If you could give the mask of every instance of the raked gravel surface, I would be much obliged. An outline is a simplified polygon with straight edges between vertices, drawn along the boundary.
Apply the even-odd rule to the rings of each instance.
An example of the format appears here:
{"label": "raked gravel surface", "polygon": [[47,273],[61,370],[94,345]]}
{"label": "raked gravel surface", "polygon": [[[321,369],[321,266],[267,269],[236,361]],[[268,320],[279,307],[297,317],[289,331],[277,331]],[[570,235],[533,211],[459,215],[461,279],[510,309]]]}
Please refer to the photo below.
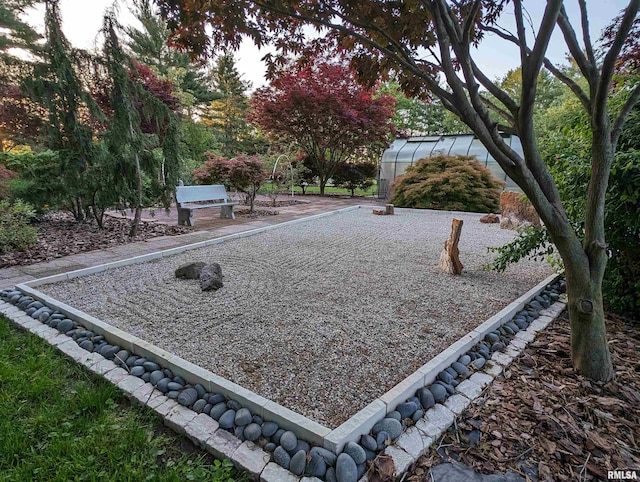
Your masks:
{"label": "raked gravel surface", "polygon": [[[372,216],[370,207],[280,228],[142,264],[132,265],[80,278],[40,287],[41,291],[237,383],[329,427],[336,427],[448,346],[553,272],[547,264],[523,260],[503,273],[484,270],[494,255],[486,247],[502,245],[515,237],[515,231],[502,230],[497,224],[480,224],[478,214],[398,209],[395,216]],[[173,271],[181,264],[197,260],[220,263],[224,276],[224,288],[214,292],[201,292],[197,280],[175,280]],[[450,233],[453,216],[464,221],[459,247],[464,270],[462,276],[451,276],[436,269],[443,244]]]}

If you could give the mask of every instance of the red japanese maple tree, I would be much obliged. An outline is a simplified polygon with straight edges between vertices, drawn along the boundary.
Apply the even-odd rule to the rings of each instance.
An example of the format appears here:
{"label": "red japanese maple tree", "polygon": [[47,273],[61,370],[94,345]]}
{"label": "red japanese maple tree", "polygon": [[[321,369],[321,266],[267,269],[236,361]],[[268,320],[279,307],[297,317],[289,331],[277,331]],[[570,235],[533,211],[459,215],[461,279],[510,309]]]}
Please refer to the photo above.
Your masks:
{"label": "red japanese maple tree", "polygon": [[332,176],[337,165],[352,158],[362,148],[378,148],[386,145],[393,131],[392,118],[394,113],[395,99],[387,94],[376,98],[374,90],[361,87],[350,69],[344,65],[319,61],[315,61],[301,67],[283,69],[275,75],[269,86],[257,90],[251,101],[253,111],[248,118],[270,134],[296,143],[306,154],[305,164],[319,177],[320,191],[323,195],[326,183]]}

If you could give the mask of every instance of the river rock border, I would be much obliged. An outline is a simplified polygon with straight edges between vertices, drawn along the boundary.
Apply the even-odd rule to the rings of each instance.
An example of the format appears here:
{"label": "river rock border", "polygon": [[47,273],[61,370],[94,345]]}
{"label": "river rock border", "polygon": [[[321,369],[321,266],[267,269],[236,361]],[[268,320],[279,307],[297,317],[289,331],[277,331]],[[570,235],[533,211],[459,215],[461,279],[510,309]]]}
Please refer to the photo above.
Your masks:
{"label": "river rock border", "polygon": [[180,375],[154,361],[109,342],[107,338],[17,289],[5,289],[0,292],[0,311],[20,326],[40,336],[91,371],[104,377],[126,392],[130,398],[148,406],[164,417],[168,426],[185,434],[197,444],[217,456],[231,458],[238,466],[264,481],[295,480],[301,476],[323,479],[329,482],[354,482],[366,476],[367,463],[381,453],[391,456],[396,468],[396,476],[404,473],[454,421],[462,412],[524,347],[565,308],[559,300],[565,289],[564,280],[558,280],[549,285],[510,320],[492,331],[449,366],[437,373],[434,381],[418,390],[375,423],[369,432],[360,435],[358,442],[348,441],[336,452],[320,446],[313,446],[296,436],[295,432],[281,428],[277,422],[266,420],[239,402],[220,393],[210,392],[201,383],[191,384]]}
{"label": "river rock border", "polygon": [[[168,251],[39,280],[0,291],[0,311],[21,327],[40,336],[72,358],[121,388],[131,399],[150,407],[163,417],[166,425],[182,433],[217,457],[225,457],[264,482],[322,479],[328,482],[355,482],[366,478],[367,462],[384,453],[393,459],[397,476],[403,474],[453,422],[456,418],[541,330],[566,307],[560,300],[565,290],[564,281],[556,276],[550,277],[452,345],[411,375],[334,430],[327,428],[88,315],[43,294],[33,288],[43,283],[82,275],[176,253]],[[232,235],[226,239],[254,234],[277,226]],[[202,242],[179,250],[201,247]],[[308,218],[282,224],[306,222]],[[223,242],[221,238],[205,243]]]}

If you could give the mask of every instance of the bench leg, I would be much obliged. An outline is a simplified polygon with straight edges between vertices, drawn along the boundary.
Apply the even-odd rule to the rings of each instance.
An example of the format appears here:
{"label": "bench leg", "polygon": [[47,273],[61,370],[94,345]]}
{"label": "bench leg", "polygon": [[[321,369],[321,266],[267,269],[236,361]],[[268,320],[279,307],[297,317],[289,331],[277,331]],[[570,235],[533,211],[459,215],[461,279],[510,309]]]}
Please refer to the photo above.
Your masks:
{"label": "bench leg", "polygon": [[230,206],[222,206],[221,209],[221,217],[224,218],[231,219],[235,219],[235,215],[233,212],[233,205],[228,205]]}
{"label": "bench leg", "polygon": [[182,208],[178,208],[178,225],[181,225],[194,226],[194,222],[191,209]]}

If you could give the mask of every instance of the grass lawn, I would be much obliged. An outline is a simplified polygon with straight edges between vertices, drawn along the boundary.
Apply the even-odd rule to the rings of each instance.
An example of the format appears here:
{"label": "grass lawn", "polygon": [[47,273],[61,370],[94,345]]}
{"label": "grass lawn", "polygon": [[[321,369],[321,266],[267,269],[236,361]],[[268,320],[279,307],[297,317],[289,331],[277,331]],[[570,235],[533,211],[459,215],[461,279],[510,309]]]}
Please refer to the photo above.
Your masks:
{"label": "grass lawn", "polygon": [[8,319],[0,316],[0,481],[61,480],[115,480],[119,481],[194,480],[220,481],[247,478],[234,469],[230,461],[217,461],[209,454],[198,449],[189,441],[164,427],[160,418],[149,410],[131,403],[118,389],[62,355],[38,337],[15,328]]}

